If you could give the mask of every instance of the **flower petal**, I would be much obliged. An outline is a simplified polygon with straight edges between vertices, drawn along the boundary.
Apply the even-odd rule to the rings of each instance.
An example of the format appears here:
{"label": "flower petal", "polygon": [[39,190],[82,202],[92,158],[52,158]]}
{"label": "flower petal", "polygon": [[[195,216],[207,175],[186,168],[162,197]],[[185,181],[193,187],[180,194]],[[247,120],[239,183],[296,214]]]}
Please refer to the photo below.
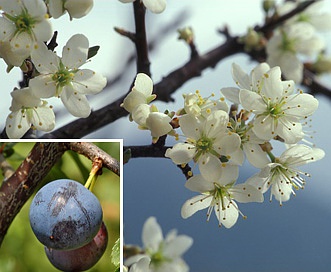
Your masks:
{"label": "flower petal", "polygon": [[206,208],[209,207],[212,201],[213,197],[212,195],[207,196],[205,195],[198,195],[186,201],[183,205],[181,209],[181,217],[185,219],[191,216],[198,211]]}
{"label": "flower petal", "polygon": [[188,179],[186,183],[185,182],[185,187],[192,191],[201,193],[205,193],[214,189],[214,185],[212,181],[206,180],[201,174],[197,174]]}
{"label": "flower petal", "polygon": [[36,69],[42,74],[54,73],[58,71],[59,63],[60,63],[60,59],[55,53],[50,50],[48,50],[47,46],[43,43],[39,42],[38,45],[36,49],[32,50],[31,55],[31,59],[34,64]]}
{"label": "flower petal", "polygon": [[145,95],[145,97],[147,97],[151,95],[153,90],[153,83],[150,77],[147,75],[143,73],[138,73],[135,80],[133,89]]}
{"label": "flower petal", "polygon": [[91,112],[91,109],[88,101],[85,95],[80,94],[74,91],[71,86],[65,86],[61,94],[61,99],[63,103],[69,112],[73,115],[77,117],[81,117],[84,118],[89,116]]}
{"label": "flower petal", "polygon": [[234,199],[239,202],[243,203],[254,202],[263,202],[264,198],[263,199],[263,194],[255,187],[251,185],[247,184],[240,184],[236,185],[228,190],[230,191],[233,198]]}
{"label": "flower petal", "polygon": [[166,151],[165,156],[166,157],[170,158],[173,162],[174,163],[178,165],[187,163],[191,160],[192,160],[196,152],[196,149],[194,145],[186,143],[176,143],[172,148],[168,148]]}
{"label": "flower petal", "polygon": [[57,92],[56,84],[55,83],[52,79],[52,75],[39,75],[29,81],[29,88],[30,86],[32,92],[36,97],[43,98],[49,98],[55,96]]}
{"label": "flower petal", "polygon": [[100,74],[88,69],[84,69],[77,71],[74,76],[73,81],[73,88],[78,92],[82,94],[96,94],[103,90],[107,83],[107,79],[103,76]]}
{"label": "flower petal", "polygon": [[161,227],[160,226],[157,222],[155,217],[149,217],[144,224],[142,234],[142,240],[145,247],[145,248],[150,250],[153,252],[157,252],[160,244],[163,240],[163,236]]}
{"label": "flower petal", "polygon": [[66,44],[63,48],[62,55],[62,61],[64,65],[68,68],[76,69],[86,62],[88,53],[89,46],[89,42],[85,35],[80,34],[76,34],[70,38]]}
{"label": "flower petal", "polygon": [[6,132],[8,137],[12,139],[19,139],[30,129],[31,125],[25,113],[26,112],[22,113],[19,109],[19,111],[16,111],[9,114],[6,120]]}
{"label": "flower petal", "polygon": [[161,13],[165,10],[166,6],[166,0],[143,0],[143,2],[146,8],[150,10],[151,12],[156,13]]}

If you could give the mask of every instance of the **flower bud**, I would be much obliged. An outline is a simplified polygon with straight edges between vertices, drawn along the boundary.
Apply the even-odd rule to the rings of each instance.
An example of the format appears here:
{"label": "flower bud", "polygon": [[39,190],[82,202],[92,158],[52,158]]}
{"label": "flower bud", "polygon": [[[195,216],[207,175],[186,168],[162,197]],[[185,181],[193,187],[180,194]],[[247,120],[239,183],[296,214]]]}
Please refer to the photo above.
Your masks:
{"label": "flower bud", "polygon": [[186,28],[179,29],[177,30],[179,34],[178,39],[181,40],[181,39],[185,41],[188,44],[192,43],[194,38],[194,33],[192,28],[190,27],[184,27]]}

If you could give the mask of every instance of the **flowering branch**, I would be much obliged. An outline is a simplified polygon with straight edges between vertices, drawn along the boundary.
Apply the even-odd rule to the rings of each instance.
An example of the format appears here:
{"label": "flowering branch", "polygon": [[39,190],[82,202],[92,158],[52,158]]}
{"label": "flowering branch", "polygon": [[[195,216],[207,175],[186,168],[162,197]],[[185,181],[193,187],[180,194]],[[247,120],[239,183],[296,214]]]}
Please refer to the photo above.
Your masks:
{"label": "flowering branch", "polygon": [[[157,96],[158,100],[166,102],[173,101],[172,94],[186,82],[192,78],[200,76],[203,70],[214,67],[222,60],[232,55],[240,53],[245,53],[249,55],[254,59],[261,61],[266,58],[264,50],[258,51],[246,52],[243,44],[239,42],[239,36],[228,36],[226,42],[204,54],[191,59],[181,67],[171,72],[158,83],[154,87],[154,92]],[[109,124],[122,117],[128,114],[120,105],[125,96],[123,96],[114,102],[98,110],[92,112],[89,117],[76,120],[50,133],[43,136],[43,138],[80,138],[104,126]],[[254,28],[264,33],[276,28],[281,23],[302,11],[315,1],[307,1],[300,5],[294,10],[267,23],[261,27],[257,26]],[[331,97],[331,90],[317,83],[315,78],[308,77],[302,83],[310,82],[309,88],[316,87],[312,92],[317,93],[321,93]],[[146,58],[141,58],[145,60],[145,68],[137,68],[142,70],[147,68]],[[138,0],[134,4],[139,11]],[[307,73],[311,76],[313,74]]]}

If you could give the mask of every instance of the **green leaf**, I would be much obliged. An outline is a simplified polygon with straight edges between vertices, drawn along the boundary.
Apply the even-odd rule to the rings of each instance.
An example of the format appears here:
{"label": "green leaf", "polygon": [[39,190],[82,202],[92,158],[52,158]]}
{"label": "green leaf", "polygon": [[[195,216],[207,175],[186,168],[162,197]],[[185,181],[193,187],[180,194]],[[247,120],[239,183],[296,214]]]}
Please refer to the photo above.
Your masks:
{"label": "green leaf", "polygon": [[115,272],[120,271],[119,269],[120,267],[120,239],[118,238],[114,245],[112,249],[111,258],[112,263],[116,266],[116,268]]}
{"label": "green leaf", "polygon": [[92,46],[94,47],[90,47],[88,51],[88,54],[87,59],[89,59],[93,57],[97,54],[100,47],[101,46]]}

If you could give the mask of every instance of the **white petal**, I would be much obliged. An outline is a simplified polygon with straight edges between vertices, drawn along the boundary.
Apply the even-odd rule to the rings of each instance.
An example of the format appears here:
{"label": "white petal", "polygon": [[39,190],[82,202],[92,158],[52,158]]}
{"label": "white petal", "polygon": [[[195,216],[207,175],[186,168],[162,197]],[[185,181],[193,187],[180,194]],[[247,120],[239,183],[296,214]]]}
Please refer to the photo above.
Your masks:
{"label": "white petal", "polygon": [[260,115],[255,119],[253,124],[253,128],[252,128],[254,132],[260,139],[268,141],[269,140],[276,136],[275,129],[275,123],[273,118],[268,115],[269,116],[264,115]]}
{"label": "white petal", "polygon": [[222,172],[222,165],[220,159],[210,154],[205,154],[200,157],[198,161],[199,165],[199,169],[202,176],[207,180],[212,182],[220,179]]}
{"label": "white petal", "polygon": [[262,63],[258,65],[251,71],[250,75],[251,81],[251,87],[254,92],[260,91],[261,87],[262,79],[265,73],[266,73],[270,70],[270,66],[266,63]]}
{"label": "white petal", "polygon": [[135,108],[141,104],[146,104],[146,97],[141,92],[134,90],[130,91],[126,97],[125,97],[121,106],[125,108],[128,112],[132,113],[132,112]]}
{"label": "white petal", "polygon": [[245,183],[250,185],[254,187],[260,191],[262,193],[264,193],[269,189],[270,185],[267,181],[268,181],[267,178],[260,177],[259,174],[259,172],[248,179]]}
{"label": "white petal", "polygon": [[174,163],[178,165],[187,163],[191,160],[192,160],[196,152],[196,149],[194,145],[186,143],[176,143],[172,148],[168,148],[166,151],[165,156],[166,157],[170,158]]}
{"label": "white petal", "polygon": [[239,95],[240,89],[233,87],[226,87],[221,89],[221,93],[231,102],[235,103],[236,104],[240,104],[239,97]]}
{"label": "white petal", "polygon": [[20,138],[30,129],[31,125],[27,118],[26,114],[21,114],[23,113],[19,110],[20,111],[16,111],[9,114],[6,120],[6,130],[7,136],[11,139],[18,139]]}
{"label": "white petal", "polygon": [[146,104],[139,104],[132,112],[132,119],[138,124],[142,126],[146,126],[146,120],[150,113],[150,106],[149,106]]}
{"label": "white petal", "polygon": [[205,193],[214,189],[214,186],[213,181],[207,180],[201,175],[199,174],[197,175],[192,176],[194,177],[189,178],[185,184],[185,187],[192,191],[201,193]]}
{"label": "white petal", "polygon": [[56,19],[63,15],[65,12],[65,10],[63,6],[63,0],[51,0],[53,1],[49,1],[48,5],[49,11],[52,17]]}
{"label": "white petal", "polygon": [[215,205],[214,211],[219,222],[227,228],[231,228],[237,221],[238,217],[238,210],[237,205],[233,200],[230,205],[228,200],[224,198],[224,206],[226,206],[226,209],[224,210],[223,211],[220,204],[220,202],[218,206]]}
{"label": "white petal", "polygon": [[279,101],[283,96],[283,85],[281,81],[281,72],[280,67],[276,66],[269,70],[264,76],[264,83],[262,89],[261,95],[263,94],[266,98],[271,100],[272,101]]}
{"label": "white petal", "polygon": [[169,259],[174,259],[179,257],[185,253],[192,245],[193,243],[193,239],[190,237],[186,235],[179,235],[170,242],[169,243],[165,245],[164,250],[163,249],[164,256],[171,258]]}
{"label": "white petal", "polygon": [[237,185],[236,185],[230,189],[229,188],[229,192],[231,192],[232,198],[239,202],[243,203],[254,202],[263,202],[264,198],[263,199],[263,194],[255,187],[251,185],[247,184],[239,184]]}
{"label": "white petal", "polygon": [[183,205],[181,209],[181,217],[185,219],[191,216],[198,211],[206,208],[209,207],[213,198],[213,196],[212,195],[208,196],[204,195],[198,195],[186,201]]}
{"label": "white petal", "polygon": [[153,83],[150,77],[147,75],[143,73],[138,73],[135,80],[133,89],[137,91],[142,93],[147,97],[151,95],[153,90]]}
{"label": "white petal", "polygon": [[11,97],[12,95],[13,99],[21,109],[22,106],[30,108],[42,105],[42,103],[39,98],[35,97],[32,92],[30,88],[25,88],[21,89],[17,89],[11,92]]}
{"label": "white petal", "polygon": [[36,97],[43,98],[48,98],[52,97],[56,95],[56,85],[54,81],[52,79],[52,75],[39,75],[29,81],[29,87],[31,88],[32,92]]}
{"label": "white petal", "polygon": [[226,133],[219,133],[216,138],[213,145],[214,150],[220,155],[229,156],[240,148],[241,140],[239,135],[235,133],[230,133],[232,134]]}
{"label": "white petal", "polygon": [[33,112],[31,122],[38,130],[46,131],[46,132],[50,131],[54,128],[55,124],[55,116],[53,111],[50,107],[44,106],[43,107],[39,107],[35,109],[33,109]]}
{"label": "white petal", "polygon": [[302,93],[304,94],[294,94],[288,97],[287,101],[285,105],[285,111],[286,115],[291,115],[304,118],[305,117],[310,115],[313,114],[318,107],[318,100],[312,96],[313,95]]}
{"label": "white petal", "polygon": [[31,59],[34,64],[36,69],[42,74],[54,73],[58,71],[59,67],[60,60],[58,56],[53,52],[50,50],[48,50],[47,46],[43,43],[38,43],[38,47],[31,52]]}
{"label": "white petal", "polygon": [[89,42],[85,35],[80,34],[76,34],[70,38],[64,47],[62,53],[62,61],[63,63],[66,67],[76,69],[86,62],[88,53],[89,46]]}
{"label": "white petal", "polygon": [[149,249],[153,252],[157,252],[160,244],[163,240],[163,236],[161,227],[160,226],[157,222],[155,217],[149,217],[145,222],[143,227],[142,236],[142,240],[145,247],[145,248]]}
{"label": "white petal", "polygon": [[289,144],[293,144],[298,142],[299,141],[304,137],[304,133],[302,131],[302,127],[301,123],[291,121],[291,118],[284,118],[279,118],[277,127],[275,131],[275,134],[280,136],[280,137],[284,139],[285,143]]}
{"label": "white petal", "polygon": [[325,154],[323,150],[318,148],[312,148],[308,146],[300,144],[301,145],[295,145],[284,151],[280,158],[280,162],[286,165],[290,165],[291,167],[295,166],[299,166],[308,163],[313,162],[319,160],[323,158]]}
{"label": "white petal", "polygon": [[167,115],[163,113],[157,112],[151,112],[148,116],[146,120],[146,125],[149,129],[151,132],[152,137],[160,137],[164,135],[165,135],[172,130],[172,126],[170,124],[171,118]]}
{"label": "white petal", "polygon": [[76,72],[73,79],[73,88],[78,92],[82,94],[96,94],[103,90],[107,83],[107,79],[102,75],[91,70],[87,69],[83,69]]}
{"label": "white petal", "polygon": [[80,18],[86,15],[90,12],[93,7],[93,0],[69,0],[65,2],[64,7],[68,12],[72,18]]}
{"label": "white petal", "polygon": [[69,86],[65,86],[61,94],[61,99],[63,103],[69,112],[73,115],[77,117],[82,117],[84,118],[89,116],[91,112],[91,109],[88,101],[85,95],[80,94],[76,92]]}
{"label": "white petal", "polygon": [[22,8],[23,6],[21,1],[16,1],[0,0],[0,9],[7,13],[11,14],[12,15],[17,15],[21,14]]}
{"label": "white petal", "polygon": [[240,66],[235,63],[233,63],[232,66],[232,76],[235,82],[241,89],[245,89],[250,90],[251,88],[249,75],[244,72]]}
{"label": "white petal", "polygon": [[49,20],[47,19],[48,20],[43,20],[38,23],[35,24],[33,30],[33,32],[38,42],[39,41],[47,41],[51,38],[53,33],[52,30],[52,26]]}
{"label": "white petal", "polygon": [[14,52],[18,50],[19,54],[24,54],[28,56],[29,56],[34,44],[33,37],[27,32],[19,32],[15,34],[15,36],[11,39],[10,43]]}
{"label": "white petal", "polygon": [[189,138],[196,140],[197,140],[200,138],[202,129],[201,126],[201,124],[199,120],[193,116],[188,114],[185,114],[179,118],[179,124],[184,135]]}
{"label": "white petal", "polygon": [[203,128],[205,135],[209,138],[214,138],[224,131],[225,131],[229,120],[229,116],[226,112],[221,110],[217,110],[217,111],[211,113],[207,118],[204,123]]}
{"label": "white petal", "polygon": [[26,8],[30,16],[39,18],[38,17],[44,18],[44,17],[46,14],[47,10],[45,2],[41,0],[21,0]]}
{"label": "white petal", "polygon": [[251,111],[255,113],[260,113],[264,112],[267,108],[267,107],[265,103],[260,95],[254,92],[248,90],[244,90],[244,89],[240,91],[239,98],[242,105],[245,110]]}
{"label": "white petal", "polygon": [[250,163],[251,164],[255,167],[260,168],[262,168],[270,162],[267,156],[267,153],[263,151],[260,145],[258,144],[251,143],[247,143],[243,145],[243,149],[245,153],[246,157]]}
{"label": "white petal", "polygon": [[0,41],[9,41],[14,35],[16,31],[15,23],[14,25],[13,22],[3,17],[0,17]]}
{"label": "white petal", "polygon": [[166,7],[166,0],[143,0],[143,2],[146,8],[150,10],[151,12],[156,13],[160,13],[164,11]]}
{"label": "white petal", "polygon": [[231,165],[227,163],[228,164],[222,164],[222,169],[221,176],[218,181],[215,181],[219,184],[223,186],[227,185],[236,181],[239,175],[239,167],[235,165]]}

